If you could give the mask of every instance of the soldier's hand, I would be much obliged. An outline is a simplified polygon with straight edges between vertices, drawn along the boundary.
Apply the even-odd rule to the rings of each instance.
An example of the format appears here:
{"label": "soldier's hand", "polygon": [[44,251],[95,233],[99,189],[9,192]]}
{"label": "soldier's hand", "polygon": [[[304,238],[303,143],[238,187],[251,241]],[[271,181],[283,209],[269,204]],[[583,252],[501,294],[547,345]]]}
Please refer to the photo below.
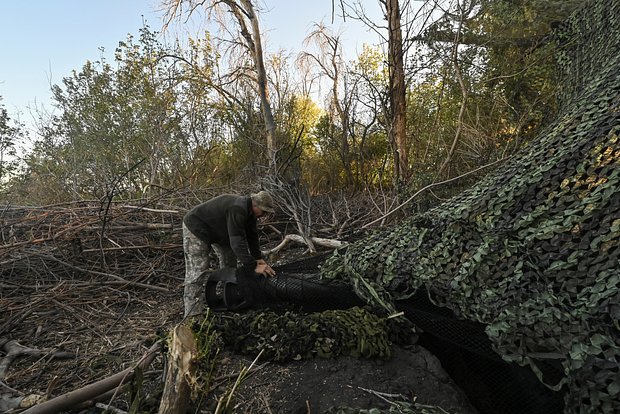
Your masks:
{"label": "soldier's hand", "polygon": [[267,277],[274,276],[276,274],[274,270],[263,260],[258,260],[257,263],[255,270],[255,273],[261,274]]}

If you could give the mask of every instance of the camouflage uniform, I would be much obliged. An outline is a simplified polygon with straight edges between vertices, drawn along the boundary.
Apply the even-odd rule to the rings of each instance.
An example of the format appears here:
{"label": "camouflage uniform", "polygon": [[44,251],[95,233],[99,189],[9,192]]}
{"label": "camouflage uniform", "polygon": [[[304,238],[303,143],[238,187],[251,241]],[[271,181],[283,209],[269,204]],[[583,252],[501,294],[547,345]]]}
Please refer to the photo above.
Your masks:
{"label": "camouflage uniform", "polygon": [[186,268],[184,291],[184,298],[185,316],[190,316],[202,313],[204,306],[204,286],[206,282],[205,270],[209,269],[209,254],[212,246],[218,257],[221,267],[237,267],[237,259],[242,265],[254,268],[258,260],[262,258],[259,246],[257,224],[257,220],[252,211],[252,198],[226,194],[214,198],[195,207],[186,214],[183,221],[183,240]]}
{"label": "camouflage uniform", "polygon": [[236,267],[237,263],[236,257],[233,251],[230,247],[217,244],[210,245],[204,242],[197,237],[183,223],[183,244],[186,268],[185,282],[184,287],[184,312],[185,316],[200,314],[204,306],[204,286],[206,282],[206,278],[205,271],[211,268],[210,263],[210,251],[212,247],[219,260],[220,268],[227,267]]}

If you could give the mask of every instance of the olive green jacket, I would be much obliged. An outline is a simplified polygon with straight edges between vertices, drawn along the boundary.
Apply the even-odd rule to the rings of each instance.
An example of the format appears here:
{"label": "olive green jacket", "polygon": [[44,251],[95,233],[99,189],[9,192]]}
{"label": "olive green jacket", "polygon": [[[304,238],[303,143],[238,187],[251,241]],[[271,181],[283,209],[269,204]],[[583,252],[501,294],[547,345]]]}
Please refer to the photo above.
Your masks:
{"label": "olive green jacket", "polygon": [[213,243],[225,246],[230,246],[240,262],[244,265],[255,266],[256,260],[261,259],[256,217],[253,215],[251,198],[236,195],[224,194],[196,206],[185,215],[183,221],[187,228],[201,240],[209,245]]}

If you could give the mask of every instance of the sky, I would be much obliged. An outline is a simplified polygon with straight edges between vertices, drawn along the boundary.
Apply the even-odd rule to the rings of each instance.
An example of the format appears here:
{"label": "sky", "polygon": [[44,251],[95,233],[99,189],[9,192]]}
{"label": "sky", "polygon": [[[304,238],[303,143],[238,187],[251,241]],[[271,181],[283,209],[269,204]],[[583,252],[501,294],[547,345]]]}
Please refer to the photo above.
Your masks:
{"label": "sky", "polygon": [[[27,125],[32,121],[33,108],[52,111],[50,86],[54,84],[61,85],[64,77],[70,76],[73,70],[79,71],[86,62],[99,60],[102,55],[109,61],[113,61],[113,53],[119,42],[125,40],[129,33],[137,37],[145,21],[153,31],[160,31],[162,26],[162,14],[159,0],[0,0],[0,98],[0,105],[7,110],[11,119],[19,120]],[[299,51],[303,40],[314,23],[322,21],[329,26],[332,22],[332,0],[261,0],[267,11],[261,17],[261,23],[266,39],[266,53],[275,52],[280,49]],[[342,19],[336,16],[333,27],[335,31],[343,30],[342,39],[348,50],[346,57],[352,59],[363,44],[376,42],[376,36],[359,24],[348,21],[343,24]],[[183,30],[182,25],[175,30]]]}

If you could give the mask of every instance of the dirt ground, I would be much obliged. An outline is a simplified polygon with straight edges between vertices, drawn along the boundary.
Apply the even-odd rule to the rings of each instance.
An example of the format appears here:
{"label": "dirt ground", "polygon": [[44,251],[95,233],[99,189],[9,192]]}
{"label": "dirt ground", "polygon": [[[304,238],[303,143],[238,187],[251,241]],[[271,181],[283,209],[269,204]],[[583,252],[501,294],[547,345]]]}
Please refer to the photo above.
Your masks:
{"label": "dirt ground", "polygon": [[[6,210],[4,225],[16,231],[11,240],[2,245],[0,275],[0,407],[4,398],[20,399],[30,395],[52,400],[110,377],[128,368],[133,369],[155,342],[165,342],[169,332],[183,320],[184,261],[178,215],[170,215],[168,210],[140,211],[121,205],[111,205],[107,212],[108,236],[114,245],[103,244],[100,204],[80,203],[37,209],[16,208]],[[307,359],[283,363],[259,361],[255,370],[234,390],[234,413],[323,413],[331,407],[348,407],[362,409],[390,407],[390,402],[405,401],[440,406],[448,413],[475,413],[468,401],[442,369],[437,359],[420,347],[413,345],[406,349],[394,347],[390,360],[357,359],[349,357]],[[160,352],[129,385],[111,391],[103,398],[93,398],[60,412],[91,414],[107,412],[121,414],[129,412],[151,413],[158,411],[166,365],[166,353]],[[251,366],[253,355],[235,355],[231,350],[220,349],[211,382],[202,386],[191,413],[210,413],[219,399],[229,394],[241,369]],[[289,263],[305,257],[305,248],[286,248],[271,263]],[[9,344],[20,350],[19,355],[7,355]],[[17,413],[24,410],[0,408],[0,413]],[[131,402],[140,402],[138,410],[131,411]],[[60,352],[65,358],[55,358]]]}
{"label": "dirt ground", "polygon": [[426,350],[418,346],[414,346],[409,349],[395,347],[391,358],[387,361],[340,357],[332,359],[323,359],[319,358],[285,364],[271,364],[259,370],[245,382],[239,391],[238,401],[235,412],[244,413],[323,413],[331,407],[370,408],[388,409],[391,402],[399,401],[416,402],[423,405],[438,406],[450,413],[471,414],[476,413],[464,395],[454,384],[442,368],[438,360]]}

